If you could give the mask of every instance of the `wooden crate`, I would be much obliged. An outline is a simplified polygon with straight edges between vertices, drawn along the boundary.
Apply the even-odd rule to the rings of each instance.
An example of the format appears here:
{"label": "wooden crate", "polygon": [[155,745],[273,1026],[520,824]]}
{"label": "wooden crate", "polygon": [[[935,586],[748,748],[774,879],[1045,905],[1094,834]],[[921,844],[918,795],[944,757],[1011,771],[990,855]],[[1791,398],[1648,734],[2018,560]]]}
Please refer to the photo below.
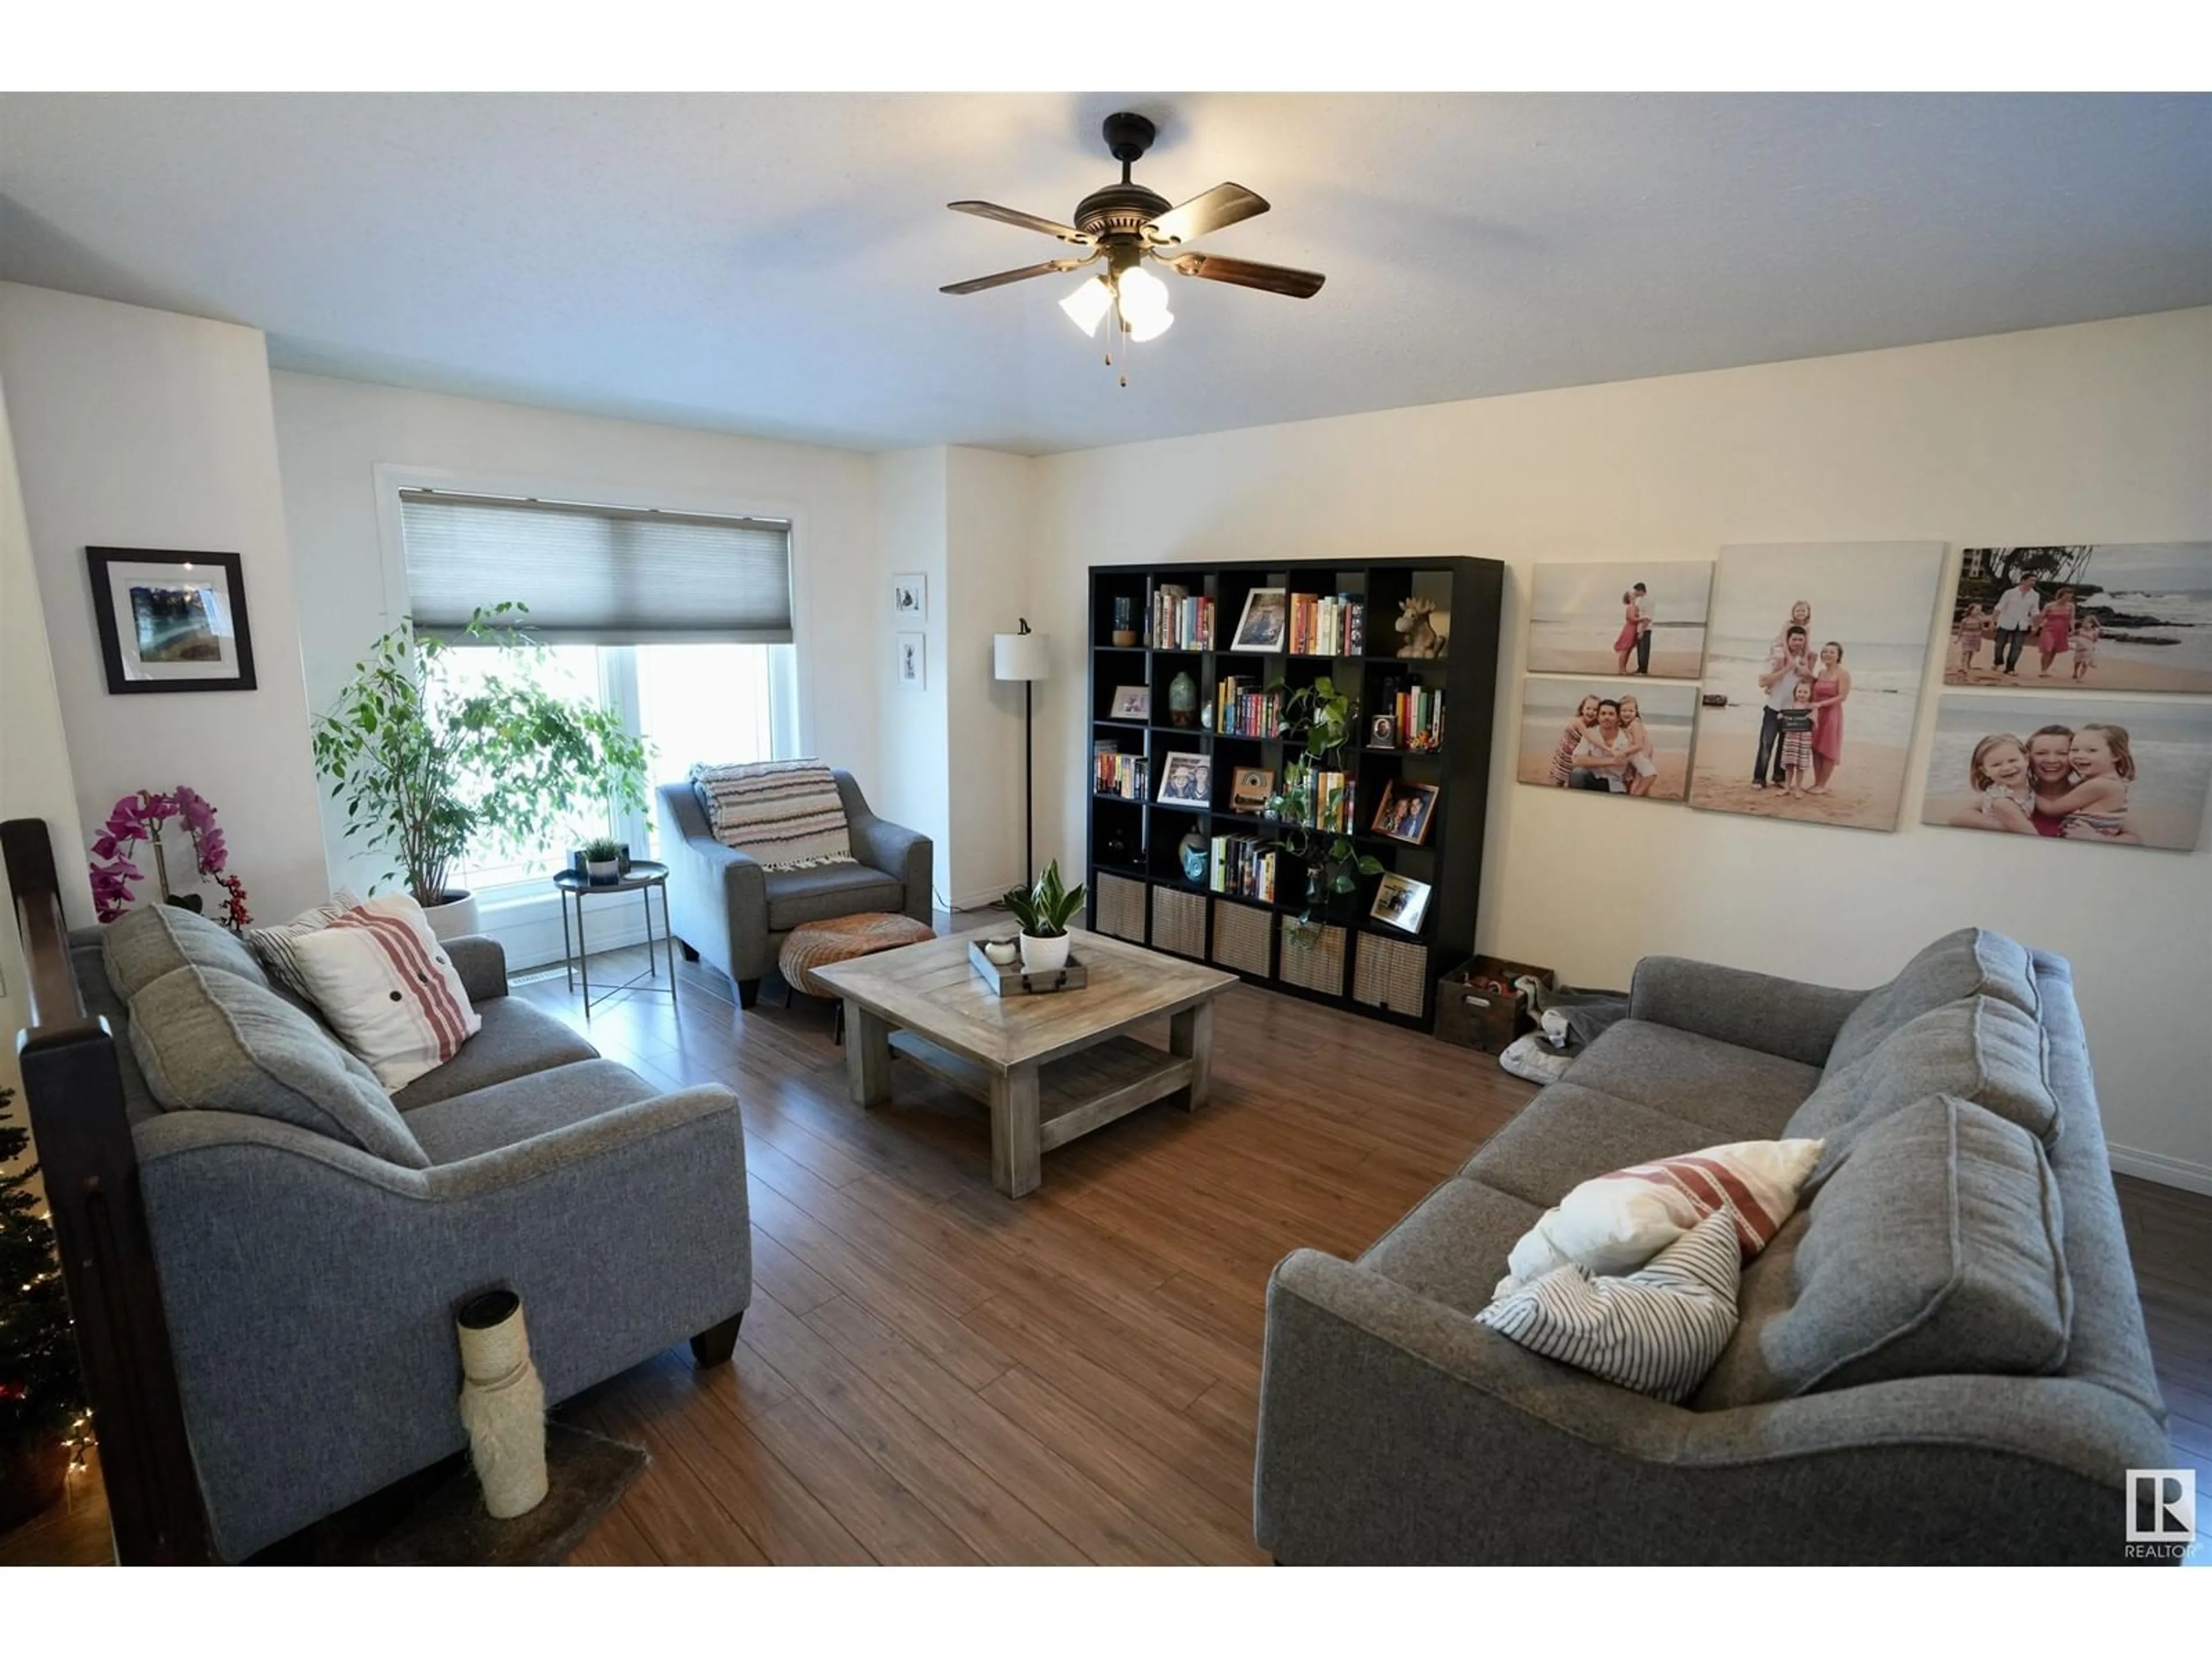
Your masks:
{"label": "wooden crate", "polygon": [[1213,906],[1213,936],[1212,961],[1225,969],[1265,977],[1270,971],[1271,927],[1268,911],[1224,899],[1215,899]]}
{"label": "wooden crate", "polygon": [[1203,960],[1206,954],[1206,927],[1207,903],[1205,895],[1164,887],[1155,889],[1151,944],[1155,948]]}
{"label": "wooden crate", "polygon": [[1147,942],[1146,917],[1147,886],[1144,882],[1100,872],[1095,881],[1097,931],[1141,945]]}
{"label": "wooden crate", "polygon": [[1507,985],[1522,975],[1533,975],[1547,987],[1556,983],[1551,969],[1487,956],[1477,956],[1437,981],[1434,1034],[1441,1039],[1495,1054],[1538,1024],[1516,994],[1501,994],[1474,983],[1477,980],[1503,981]]}
{"label": "wooden crate", "polygon": [[1429,985],[1428,951],[1419,941],[1395,939],[1362,932],[1358,937],[1352,994],[1355,1002],[1417,1017],[1424,1012]]}
{"label": "wooden crate", "polygon": [[1285,982],[1332,995],[1343,994],[1346,930],[1341,927],[1324,926],[1302,943],[1291,916],[1282,918],[1278,977]]}

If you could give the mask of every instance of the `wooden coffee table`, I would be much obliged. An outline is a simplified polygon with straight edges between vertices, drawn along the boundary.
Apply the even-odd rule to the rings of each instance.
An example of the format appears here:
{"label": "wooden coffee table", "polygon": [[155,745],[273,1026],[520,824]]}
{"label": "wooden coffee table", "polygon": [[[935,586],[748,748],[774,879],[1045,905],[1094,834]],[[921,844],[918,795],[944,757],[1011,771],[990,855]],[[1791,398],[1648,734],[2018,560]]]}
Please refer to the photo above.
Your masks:
{"label": "wooden coffee table", "polygon": [[[1042,1154],[1161,1097],[1180,1093],[1188,1110],[1203,1103],[1209,1089],[1212,999],[1237,981],[1233,975],[1081,930],[1071,929],[1073,955],[1086,965],[1089,983],[1077,990],[1001,998],[988,988],[969,963],[969,942],[1006,932],[1004,927],[944,938],[814,969],[815,977],[844,999],[848,1079],[854,1101],[866,1109],[888,1099],[893,1049],[990,1106],[994,1184],[1010,1196],[1022,1196],[1040,1184]],[[1162,1014],[1171,1017],[1167,1053],[1126,1034],[1133,1025]]]}

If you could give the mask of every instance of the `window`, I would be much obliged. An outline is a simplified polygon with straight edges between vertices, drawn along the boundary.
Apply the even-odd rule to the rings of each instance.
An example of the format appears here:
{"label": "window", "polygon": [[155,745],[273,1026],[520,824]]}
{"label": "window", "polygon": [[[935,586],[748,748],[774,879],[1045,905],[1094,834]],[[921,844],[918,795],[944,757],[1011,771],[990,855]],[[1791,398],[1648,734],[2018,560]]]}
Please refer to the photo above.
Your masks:
{"label": "window", "polygon": [[[608,832],[644,857],[658,849],[651,787],[684,778],[692,764],[767,759],[794,749],[788,524],[411,489],[400,491],[410,605],[418,630],[454,641],[477,607],[516,599],[530,607],[525,627],[549,648],[535,675],[547,691],[599,701],[652,745],[647,810],[625,822],[548,825],[544,845],[464,860],[458,878],[477,892],[541,881],[582,837]],[[495,647],[448,651],[443,666],[448,675],[480,678],[494,667]]]}

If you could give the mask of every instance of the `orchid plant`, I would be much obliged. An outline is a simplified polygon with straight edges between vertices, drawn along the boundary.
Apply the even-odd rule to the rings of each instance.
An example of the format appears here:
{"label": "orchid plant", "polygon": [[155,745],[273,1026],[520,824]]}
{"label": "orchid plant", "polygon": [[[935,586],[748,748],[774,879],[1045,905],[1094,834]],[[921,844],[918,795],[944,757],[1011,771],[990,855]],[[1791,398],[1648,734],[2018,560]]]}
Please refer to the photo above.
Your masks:
{"label": "orchid plant", "polygon": [[213,805],[188,786],[179,785],[167,793],[142,791],[119,798],[91,848],[90,878],[97,920],[105,925],[120,918],[133,899],[132,884],[146,874],[132,859],[133,850],[143,843],[152,846],[157,882],[163,901],[198,912],[201,908],[200,895],[173,893],[170,886],[162,831],[170,820],[177,819],[191,843],[198,877],[215,882],[226,893],[222,921],[234,933],[242,932],[252,921],[246,889],[240,878],[228,870],[228,848]]}

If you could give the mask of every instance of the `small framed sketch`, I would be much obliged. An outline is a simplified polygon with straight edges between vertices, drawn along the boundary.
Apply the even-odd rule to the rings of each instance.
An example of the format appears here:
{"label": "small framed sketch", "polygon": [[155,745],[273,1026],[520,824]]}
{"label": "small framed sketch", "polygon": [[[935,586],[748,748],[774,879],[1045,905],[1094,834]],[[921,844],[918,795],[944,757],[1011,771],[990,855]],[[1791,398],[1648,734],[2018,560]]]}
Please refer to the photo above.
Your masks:
{"label": "small framed sketch", "polygon": [[1116,720],[1146,721],[1149,717],[1149,687],[1145,685],[1125,685],[1116,687],[1110,708],[1110,718]]}
{"label": "small framed sketch", "polygon": [[1382,876],[1370,913],[1372,918],[1408,933],[1419,933],[1431,892],[1430,885],[1393,873]]}
{"label": "small framed sketch", "polygon": [[1431,826],[1434,805],[1440,790],[1437,785],[1394,780],[1386,786],[1371,826],[1372,832],[1417,845],[1424,843]]}
{"label": "small framed sketch", "polygon": [[1180,752],[1165,755],[1158,801],[1203,807],[1211,802],[1211,758],[1204,754]]}
{"label": "small framed sketch", "polygon": [[257,689],[240,559],[238,554],[88,547],[87,553],[100,648],[110,693],[133,694]]}
{"label": "small framed sketch", "polygon": [[896,671],[898,682],[903,690],[917,692],[926,690],[926,635],[921,631],[902,632],[896,635]]}
{"label": "small framed sketch", "polygon": [[892,579],[892,605],[896,620],[910,624],[927,622],[927,580],[925,572],[896,574]]}
{"label": "small framed sketch", "polygon": [[1276,774],[1273,769],[1258,768],[1240,768],[1234,773],[1230,809],[1236,813],[1255,816],[1262,812],[1269,798],[1273,794]]}
{"label": "small framed sketch", "polygon": [[1236,653],[1280,653],[1285,649],[1287,599],[1285,588],[1255,588],[1248,594],[1230,650]]}

